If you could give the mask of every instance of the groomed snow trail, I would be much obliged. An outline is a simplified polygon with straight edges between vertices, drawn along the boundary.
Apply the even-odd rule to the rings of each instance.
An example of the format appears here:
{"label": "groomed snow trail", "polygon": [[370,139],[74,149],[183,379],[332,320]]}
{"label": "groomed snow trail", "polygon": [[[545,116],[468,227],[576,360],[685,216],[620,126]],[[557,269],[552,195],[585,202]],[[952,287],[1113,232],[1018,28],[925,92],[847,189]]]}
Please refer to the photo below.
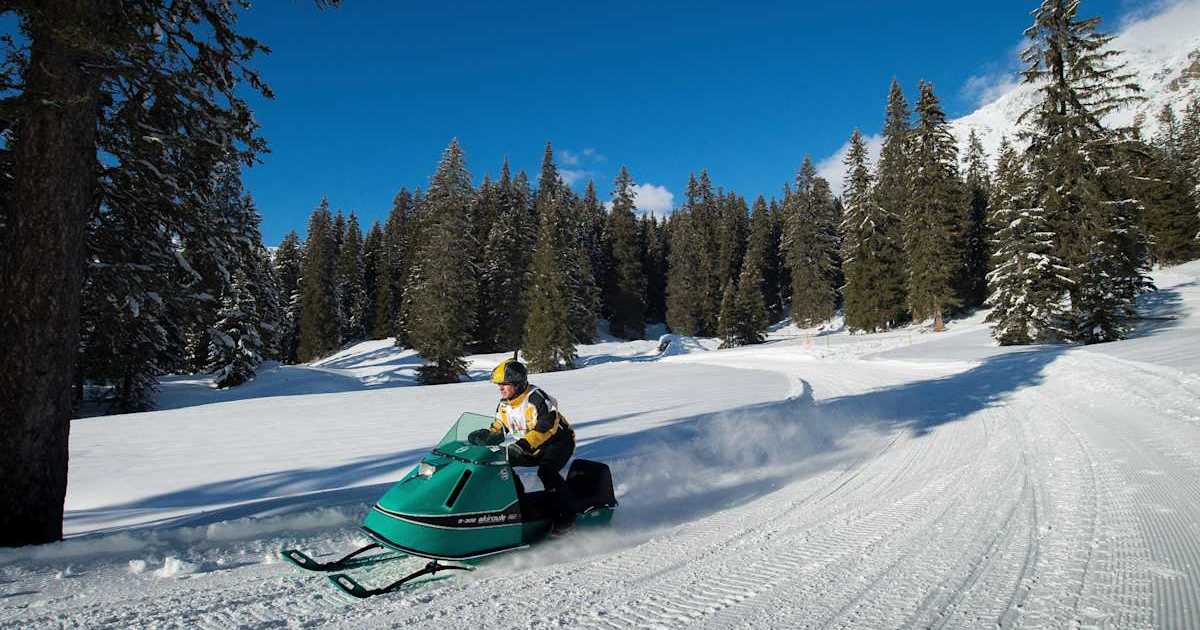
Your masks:
{"label": "groomed snow trail", "polygon": [[[580,453],[611,463],[622,503],[612,524],[483,564],[478,571],[362,602],[338,594],[320,576],[302,573],[274,556],[281,546],[300,546],[326,558],[362,542],[353,525],[380,488],[369,484],[349,498],[323,486],[301,489],[344,499],[310,529],[293,528],[295,513],[230,525],[216,517],[190,531],[158,527],[79,541],[88,554],[62,549],[0,555],[0,626],[28,628],[75,627],[222,628],[322,627],[505,628],[1200,628],[1200,370],[1177,348],[1199,340],[1193,318],[1160,335],[1173,350],[1171,364],[1154,364],[1146,338],[1101,347],[998,350],[986,343],[986,329],[969,323],[940,336],[891,335],[818,341],[794,339],[752,349],[686,354],[643,365],[608,364],[554,377],[550,389],[581,418]],[[400,397],[402,411],[430,401],[404,398],[413,388],[306,401],[322,411]],[[411,568],[385,565],[358,573],[370,584],[383,584]],[[224,403],[222,412],[248,422],[251,401]],[[440,427],[416,433],[403,446],[419,450]],[[1197,301],[1195,280],[1175,288],[1187,305]],[[432,390],[437,397],[476,396],[469,387]]]}

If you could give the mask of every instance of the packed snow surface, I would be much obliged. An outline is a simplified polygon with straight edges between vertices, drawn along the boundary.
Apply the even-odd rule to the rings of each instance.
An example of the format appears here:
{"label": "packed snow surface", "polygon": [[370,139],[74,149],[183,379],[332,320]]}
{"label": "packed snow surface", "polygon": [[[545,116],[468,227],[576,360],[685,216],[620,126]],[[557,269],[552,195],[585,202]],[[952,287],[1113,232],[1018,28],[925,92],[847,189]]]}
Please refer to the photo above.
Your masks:
{"label": "packed snow surface", "polygon": [[[497,394],[484,377],[505,355],[472,356],[472,383],[426,387],[412,385],[418,358],[385,342],[364,342],[310,366],[270,366],[247,386],[219,392],[202,380],[179,377],[166,382],[160,412],[80,419],[73,423],[65,542],[0,552],[0,627],[213,628],[323,627],[502,628],[996,628],[1200,628],[1200,262],[1156,272],[1157,291],[1142,300],[1142,325],[1131,340],[1089,347],[996,347],[979,313],[935,334],[922,325],[876,335],[848,335],[838,320],[810,331],[781,326],[763,346],[717,351],[713,341],[677,338],[661,353],[658,341],[608,341],[581,348],[580,369],[533,379],[557,397],[578,430],[578,455],[610,463],[621,503],[611,524],[494,559],[474,571],[361,602],[342,595],[324,580],[278,560],[280,547],[299,547],[326,561],[366,541],[355,527],[374,500],[426,452],[461,411],[491,411]],[[404,560],[354,572],[368,585],[382,585],[414,568]]]}

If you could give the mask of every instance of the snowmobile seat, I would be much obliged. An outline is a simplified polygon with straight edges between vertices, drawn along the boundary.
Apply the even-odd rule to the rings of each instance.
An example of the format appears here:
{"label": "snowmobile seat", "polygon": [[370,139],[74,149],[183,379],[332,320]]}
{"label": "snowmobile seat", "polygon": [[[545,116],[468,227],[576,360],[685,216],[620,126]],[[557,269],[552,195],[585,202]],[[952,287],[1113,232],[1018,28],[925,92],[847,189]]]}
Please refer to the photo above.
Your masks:
{"label": "snowmobile seat", "polygon": [[572,463],[568,472],[566,482],[570,491],[572,500],[578,513],[586,513],[596,509],[617,507],[618,503],[615,498],[610,469],[605,463],[582,459],[575,459]]}

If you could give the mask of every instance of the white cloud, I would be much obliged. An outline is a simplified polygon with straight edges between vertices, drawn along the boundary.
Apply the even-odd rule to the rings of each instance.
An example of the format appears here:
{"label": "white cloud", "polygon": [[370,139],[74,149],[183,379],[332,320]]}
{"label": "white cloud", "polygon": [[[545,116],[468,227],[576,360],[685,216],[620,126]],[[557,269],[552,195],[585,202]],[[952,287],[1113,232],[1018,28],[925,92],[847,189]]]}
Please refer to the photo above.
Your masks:
{"label": "white cloud", "polygon": [[574,166],[579,164],[580,160],[580,156],[567,149],[558,150],[557,156],[560,163],[567,166]]}
{"label": "white cloud", "polygon": [[[643,214],[647,214],[651,212],[660,217],[671,213],[674,208],[673,194],[664,187],[648,183],[634,185],[633,189],[635,196],[635,208]],[[603,204],[606,211],[612,211],[612,201],[607,201]]]}
{"label": "white cloud", "polygon": [[574,184],[594,175],[591,171],[580,169],[568,169],[564,168],[559,170],[559,173],[565,183],[569,186],[574,186]]}
{"label": "white cloud", "polygon": [[647,183],[634,185],[635,201],[636,207],[643,213],[653,212],[660,216],[670,213],[674,207],[674,196],[666,187]]}
{"label": "white cloud", "polygon": [[971,101],[973,106],[977,108],[990,103],[1020,85],[1020,79],[1016,71],[1006,71],[970,76],[960,91],[963,96]]}
{"label": "white cloud", "polygon": [[[817,174],[828,181],[834,194],[840,196],[842,191],[845,173],[845,166],[843,162],[848,152],[850,144],[848,139],[834,154],[822,160],[816,164]],[[883,142],[883,135],[863,136],[866,143],[868,155],[868,164],[872,165],[877,161],[880,154]]]}

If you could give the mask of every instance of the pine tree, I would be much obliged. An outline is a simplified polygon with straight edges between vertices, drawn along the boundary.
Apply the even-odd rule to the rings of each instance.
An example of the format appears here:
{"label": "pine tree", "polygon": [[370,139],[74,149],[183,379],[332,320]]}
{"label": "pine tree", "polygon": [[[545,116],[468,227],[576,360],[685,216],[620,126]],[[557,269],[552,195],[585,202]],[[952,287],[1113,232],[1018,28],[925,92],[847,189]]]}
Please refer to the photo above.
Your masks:
{"label": "pine tree", "polygon": [[219,321],[212,331],[207,371],[214,374],[214,382],[219,389],[236,386],[253,379],[256,367],[262,362],[262,342],[257,324],[259,314],[256,300],[245,275],[240,272],[235,275],[229,290],[223,298]]}
{"label": "pine tree", "polygon": [[1034,24],[1025,31],[1030,43],[1021,56],[1025,64],[1023,81],[1036,87],[1037,100],[1018,120],[1030,126],[1028,156],[1036,189],[1032,207],[1044,208],[1056,237],[1056,252],[1071,272],[1067,293],[1069,298],[1069,339],[1089,343],[1118,339],[1126,335],[1136,296],[1148,287],[1146,239],[1141,224],[1143,206],[1133,198],[1126,171],[1119,167],[1131,134],[1127,129],[1106,129],[1100,122],[1106,115],[1140,98],[1132,75],[1116,62],[1119,52],[1107,46],[1113,37],[1098,33],[1099,18],[1078,19],[1078,2],[1069,0],[1045,0],[1034,13]]}
{"label": "pine tree", "polygon": [[473,246],[469,213],[474,194],[462,151],[455,138],[444,152],[436,172],[431,179],[425,202],[427,206],[421,229],[421,243],[412,267],[405,303],[407,324],[412,344],[425,360],[420,372],[422,382],[429,384],[455,382],[467,371],[464,357],[474,326],[477,271],[466,254]]}
{"label": "pine tree", "polygon": [[279,299],[283,309],[282,328],[280,339],[280,360],[285,363],[296,363],[299,338],[299,326],[302,300],[299,291],[302,261],[302,247],[294,229],[285,236],[276,252],[274,262],[278,279]]}
{"label": "pine tree", "polygon": [[718,244],[717,254],[718,258],[717,273],[723,285],[736,282],[742,266],[742,259],[745,254],[749,214],[744,200],[733,193],[717,196],[718,203],[719,221],[717,232]]}
{"label": "pine tree", "polygon": [[600,301],[601,285],[596,285],[596,279],[585,244],[591,220],[587,215],[582,200],[563,184],[560,189],[563,200],[563,224],[564,234],[560,237],[561,259],[566,271],[565,277],[570,298],[569,316],[572,334],[577,343],[592,343],[595,337]]}
{"label": "pine tree", "polygon": [[377,335],[376,319],[378,315],[378,297],[380,261],[385,256],[383,227],[377,219],[372,225],[364,241],[362,266],[363,270],[362,282],[364,298],[363,311],[363,329],[367,338],[374,339],[384,338],[389,335]]}
{"label": "pine tree", "polygon": [[989,205],[990,185],[986,154],[974,128],[969,133],[964,186],[967,199],[966,210],[959,239],[962,244],[963,258],[955,284],[955,292],[961,298],[963,309],[973,309],[982,306],[987,296],[987,285],[986,278],[989,258],[988,243],[992,237],[987,220]]}
{"label": "pine tree", "polygon": [[737,345],[757,344],[763,342],[769,324],[766,303],[764,297],[764,284],[762,270],[765,266],[768,253],[770,224],[765,201],[760,194],[755,204],[751,222],[751,230],[746,252],[738,278],[735,305],[737,321],[734,325],[734,335]]}
{"label": "pine tree", "polygon": [[381,339],[394,336],[398,347],[405,346],[405,336],[399,325],[401,306],[404,300],[404,292],[407,285],[410,266],[409,251],[415,246],[411,227],[414,211],[414,195],[402,188],[395,197],[384,228],[380,254],[376,260],[375,312],[373,320],[374,325],[372,338]]}
{"label": "pine tree", "polygon": [[[251,163],[264,146],[245,98],[245,89],[269,95],[269,90],[249,64],[263,45],[237,32],[238,3],[191,0],[129,4],[78,0],[70,2],[22,2],[5,5],[30,45],[15,51],[9,65],[20,69],[20,84],[7,86],[20,94],[6,102],[6,118],[21,121],[12,131],[12,188],[8,206],[21,209],[6,215],[0,243],[0,310],[7,318],[0,330],[0,392],[0,416],[13,420],[0,437],[0,477],[6,481],[0,500],[0,546],[49,542],[61,538],[68,455],[67,442],[81,331],[88,231],[101,225],[96,216],[120,206],[130,216],[120,220],[146,228],[137,235],[156,233],[150,256],[161,278],[189,277],[188,262],[170,244],[183,242],[212,215],[200,211],[210,191],[204,181],[220,161]],[[165,318],[147,330],[168,348],[181,347],[180,321]],[[164,301],[164,314],[178,315],[186,309],[156,292]],[[166,356],[164,364],[178,364],[178,356]]]}
{"label": "pine tree", "polygon": [[[910,140],[912,129],[910,109],[899,82],[893,77],[890,87],[883,130],[883,140],[879,161],[876,168],[874,192],[875,200],[885,216],[893,217],[902,222],[909,213],[909,206],[913,191],[910,182],[911,169],[909,164],[911,151]],[[900,258],[901,272],[908,278],[908,261],[904,253]],[[907,305],[907,293],[901,296]],[[907,279],[903,289],[907,291]]]}
{"label": "pine tree", "polygon": [[531,277],[526,294],[528,309],[523,347],[531,370],[537,372],[553,371],[573,368],[576,355],[574,329],[572,324],[573,296],[564,267],[570,263],[563,260],[564,236],[570,233],[568,199],[553,160],[552,148],[548,142],[544,156],[535,204],[538,216],[538,237],[533,256]]}
{"label": "pine tree", "polygon": [[336,249],[335,223],[329,209],[328,200],[324,198],[309,219],[300,283],[301,311],[297,357],[298,362],[309,362],[335,352],[340,345],[336,295],[336,260],[333,255]]}
{"label": "pine tree", "polygon": [[337,292],[341,297],[338,305],[343,341],[357,341],[366,338],[367,332],[364,326],[366,318],[366,293],[364,283],[364,263],[362,233],[355,213],[351,212],[345,226],[345,234],[336,267]]}
{"label": "pine tree", "polygon": [[634,213],[635,202],[634,183],[627,169],[622,167],[614,182],[608,232],[610,236],[612,249],[612,264],[607,289],[607,300],[610,310],[610,330],[613,335],[628,339],[639,339],[644,336],[645,322],[645,276],[642,257],[637,240],[638,223]]}
{"label": "pine tree", "polygon": [[1128,152],[1134,167],[1133,179],[1137,188],[1138,197],[1145,205],[1146,228],[1153,241],[1152,250],[1153,259],[1162,264],[1177,264],[1200,257],[1200,243],[1196,239],[1200,223],[1190,181],[1184,140],[1185,134],[1170,104],[1165,104],[1158,117],[1159,130],[1150,147],[1139,143],[1136,150]]}
{"label": "pine tree", "polygon": [[[744,274],[747,264],[754,265],[759,276],[758,287],[762,295],[761,302],[765,310],[763,314],[764,321],[768,320],[770,315],[770,302],[777,293],[777,287],[772,285],[770,271],[773,264],[778,264],[772,259],[776,258],[775,245],[773,241],[773,226],[771,214],[764,197],[759,195],[754,204],[751,214],[745,259],[743,263],[742,273]],[[742,283],[739,275],[739,293],[742,292]]]}
{"label": "pine tree", "polygon": [[667,261],[669,250],[666,235],[665,225],[660,223],[651,212],[641,219],[641,229],[644,234],[643,268],[646,276],[646,289],[644,301],[646,305],[646,320],[653,322],[666,322]]}
{"label": "pine tree", "polygon": [[986,320],[993,323],[992,335],[1002,345],[1019,345],[1053,341],[1063,335],[1061,298],[1070,282],[1069,271],[1055,252],[1054,236],[1044,209],[1032,206],[1030,202],[1034,189],[1019,156],[1006,139],[1002,139],[998,155],[989,223],[999,228],[992,246],[991,270],[987,276],[990,295],[987,302],[993,307]]}
{"label": "pine tree", "polygon": [[[605,289],[611,273],[612,257],[612,248],[609,231],[609,216],[604,207],[599,201],[593,180],[589,180],[583,196],[582,208],[585,225],[582,246],[588,254],[596,288]],[[605,292],[601,290],[597,314],[602,317],[609,317],[609,312]]]}
{"label": "pine tree", "polygon": [[256,248],[251,275],[253,280],[251,285],[258,312],[258,328],[262,344],[262,358],[266,360],[282,360],[286,308],[280,299],[279,277],[275,270],[271,255],[267,248],[260,246]]}
{"label": "pine tree", "polygon": [[791,277],[784,245],[785,225],[785,209],[791,196],[790,185],[785,183],[782,203],[772,198],[768,205],[768,214],[771,220],[771,241],[766,269],[764,275],[768,293],[768,306],[769,316],[774,322],[788,315],[788,308],[791,298]]}
{"label": "pine tree", "polygon": [[490,351],[510,351],[520,347],[525,321],[524,291],[531,253],[527,233],[536,231],[536,225],[532,225],[526,208],[516,192],[507,161],[505,160],[497,187],[498,201],[498,213],[485,242],[481,272],[484,299],[487,304],[484,341]]}
{"label": "pine tree", "polygon": [[961,298],[956,294],[953,281],[963,259],[961,242],[963,209],[965,203],[958,173],[957,146],[931,84],[921,81],[917,108],[918,122],[910,133],[912,152],[910,158],[912,193],[903,223],[904,242],[908,268],[907,299],[910,311],[916,321],[933,318],[935,331],[942,331],[944,311],[961,306]]}
{"label": "pine tree", "polygon": [[739,345],[737,337],[738,324],[740,319],[737,306],[735,282],[729,281],[722,292],[722,299],[720,304],[717,331],[717,335],[721,340],[720,348],[727,348]]}
{"label": "pine tree", "polygon": [[905,313],[904,294],[904,278],[902,274],[902,251],[898,217],[890,215],[879,204],[872,188],[871,175],[866,163],[867,149],[861,133],[856,129],[851,137],[849,150],[844,161],[847,171],[843,195],[845,211],[841,223],[843,267],[845,279],[843,307],[846,325],[850,330],[873,332],[889,329],[902,321]]}
{"label": "pine tree", "polygon": [[699,204],[698,183],[693,175],[689,180],[684,207],[671,216],[669,225],[671,248],[668,259],[666,298],[666,308],[667,322],[672,331],[684,335],[698,335],[704,332],[704,311],[700,305],[706,298],[703,284],[699,281],[705,275],[699,264],[703,254],[698,231],[692,224],[700,220],[695,214],[695,209]]}
{"label": "pine tree", "polygon": [[786,210],[784,246],[786,250],[792,285],[790,314],[795,324],[800,327],[814,326],[833,317],[836,297],[831,282],[835,262],[833,255],[837,244],[829,236],[827,224],[833,217],[829,207],[833,201],[826,180],[817,176],[810,157],[806,156],[796,178],[796,189],[791,196],[789,206]]}

